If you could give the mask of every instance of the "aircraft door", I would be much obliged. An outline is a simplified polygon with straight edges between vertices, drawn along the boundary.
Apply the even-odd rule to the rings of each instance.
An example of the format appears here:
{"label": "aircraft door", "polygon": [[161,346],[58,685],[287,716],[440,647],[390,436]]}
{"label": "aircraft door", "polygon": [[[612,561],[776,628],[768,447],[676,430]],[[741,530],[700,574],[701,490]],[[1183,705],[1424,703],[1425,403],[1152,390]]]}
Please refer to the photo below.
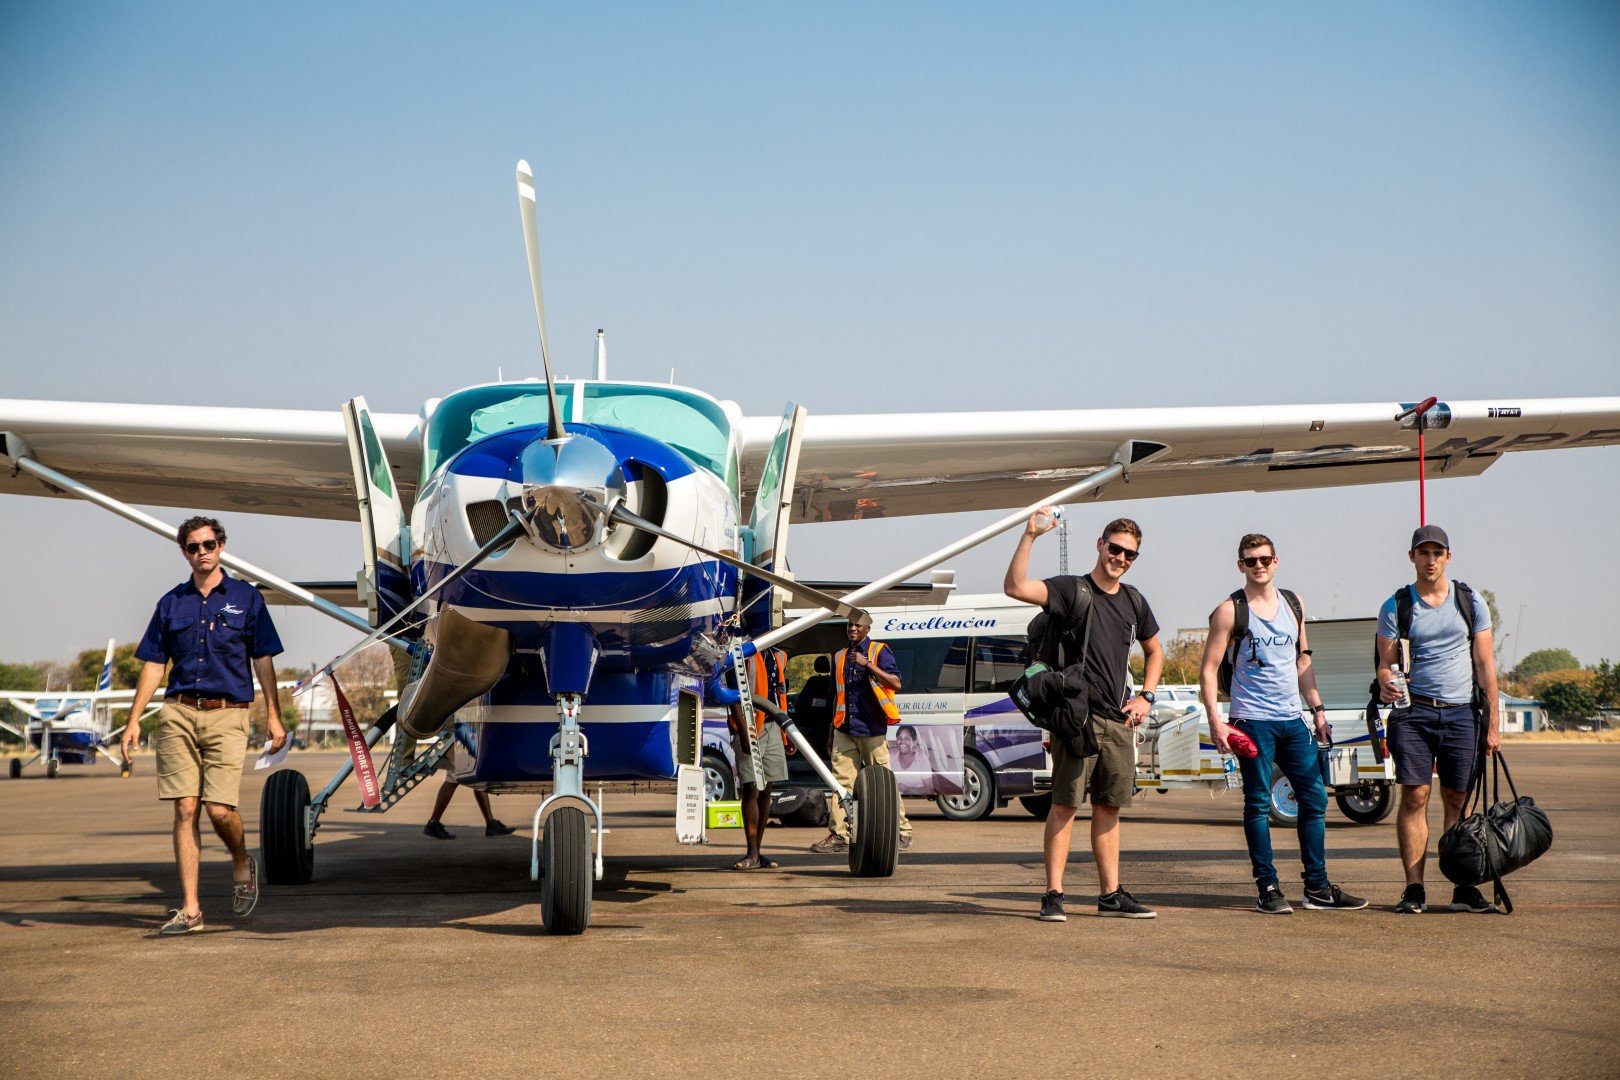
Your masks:
{"label": "aircraft door", "polygon": [[[759,486],[754,498],[749,523],[753,541],[749,560],[752,564],[782,575],[787,575],[787,541],[806,409],[790,401],[785,411],[777,434],[766,457]],[[742,602],[749,605],[745,624],[752,635],[782,624],[783,596],[781,591],[752,577],[744,577]],[[758,599],[761,592],[771,593],[767,599]]]}
{"label": "aircraft door", "polygon": [[358,576],[358,587],[372,626],[382,625],[410,603],[409,564],[410,543],[408,525],[389,465],[363,396],[346,401],[343,410],[362,533],[363,565]]}

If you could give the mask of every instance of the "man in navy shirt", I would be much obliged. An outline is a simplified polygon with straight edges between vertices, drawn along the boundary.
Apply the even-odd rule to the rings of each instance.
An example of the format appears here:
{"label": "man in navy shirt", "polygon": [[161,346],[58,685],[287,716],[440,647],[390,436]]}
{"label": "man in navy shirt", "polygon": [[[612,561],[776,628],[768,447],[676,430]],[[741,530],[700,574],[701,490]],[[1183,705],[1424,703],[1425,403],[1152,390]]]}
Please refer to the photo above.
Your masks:
{"label": "man in navy shirt", "polygon": [[134,656],[144,662],[121,743],[126,760],[133,754],[140,732],[138,721],[161,681],[166,663],[173,663],[155,740],[160,799],[174,802],[174,846],[182,890],[182,904],[158,932],[165,936],[189,933],[203,926],[197,887],[200,855],[199,802],[233,858],[233,916],[247,917],[258,898],[257,863],[248,852],[237,807],[242,767],[250,732],[248,709],[254,695],[251,677],[256,673],[265,694],[271,751],[279,751],[287,737],[281,722],[272,657],[283,649],[258,589],[225,573],[220,561],[227,534],[219,521],[207,517],[192,517],[180,525],[176,538],[191,568],[190,578],[161,597]]}

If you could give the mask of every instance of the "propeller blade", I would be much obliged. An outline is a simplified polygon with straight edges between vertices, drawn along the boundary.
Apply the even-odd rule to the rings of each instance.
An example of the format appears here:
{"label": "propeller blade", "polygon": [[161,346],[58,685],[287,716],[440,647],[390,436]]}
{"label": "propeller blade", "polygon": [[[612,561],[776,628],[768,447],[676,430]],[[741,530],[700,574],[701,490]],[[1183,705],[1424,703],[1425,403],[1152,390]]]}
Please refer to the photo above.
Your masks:
{"label": "propeller blade", "polygon": [[630,511],[620,504],[608,515],[611,520],[677,543],[699,553],[732,566],[745,573],[768,582],[831,612],[853,621],[866,621],[869,617],[865,610],[846,603],[838,598],[750,564],[738,558],[710,549],[665,530]]}
{"label": "propeller blade", "polygon": [[295,685],[290,693],[300,695],[364,649],[390,635],[395,626],[428,600],[475,568],[494,552],[514,540],[525,531],[525,519],[515,510],[506,525],[467,560],[433,586],[425,591],[387,623],[379,627],[345,652],[318,668],[309,676]]}
{"label": "propeller blade", "polygon": [[516,169],[516,181],[527,261],[540,339],[542,361],[547,387],[549,406],[548,439],[560,439],[566,436],[550,360],[543,298],[538,232],[536,216],[536,195],[532,171],[528,163],[520,160]]}

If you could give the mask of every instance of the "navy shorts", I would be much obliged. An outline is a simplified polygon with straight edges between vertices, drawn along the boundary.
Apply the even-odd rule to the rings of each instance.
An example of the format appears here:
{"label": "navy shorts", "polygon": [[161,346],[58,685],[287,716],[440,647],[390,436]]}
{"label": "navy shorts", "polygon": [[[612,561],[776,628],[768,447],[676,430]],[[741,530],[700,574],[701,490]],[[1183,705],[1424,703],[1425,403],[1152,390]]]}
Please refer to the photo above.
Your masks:
{"label": "navy shorts", "polygon": [[1458,792],[1467,791],[1472,774],[1479,738],[1479,727],[1471,705],[1449,705],[1439,708],[1415,704],[1406,709],[1397,710],[1391,715],[1388,726],[1388,746],[1395,763],[1397,783],[1404,786],[1428,786],[1436,772],[1443,788]]}

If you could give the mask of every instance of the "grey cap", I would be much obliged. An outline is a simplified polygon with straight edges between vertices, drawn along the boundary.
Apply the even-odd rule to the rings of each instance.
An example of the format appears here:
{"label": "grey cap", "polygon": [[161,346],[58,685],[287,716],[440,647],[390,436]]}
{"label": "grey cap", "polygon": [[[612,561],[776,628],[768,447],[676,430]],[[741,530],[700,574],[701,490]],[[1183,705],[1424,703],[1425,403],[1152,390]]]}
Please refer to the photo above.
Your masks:
{"label": "grey cap", "polygon": [[1449,540],[1444,530],[1435,525],[1425,525],[1414,531],[1409,550],[1413,550],[1425,543],[1436,543],[1449,552],[1450,548]]}

